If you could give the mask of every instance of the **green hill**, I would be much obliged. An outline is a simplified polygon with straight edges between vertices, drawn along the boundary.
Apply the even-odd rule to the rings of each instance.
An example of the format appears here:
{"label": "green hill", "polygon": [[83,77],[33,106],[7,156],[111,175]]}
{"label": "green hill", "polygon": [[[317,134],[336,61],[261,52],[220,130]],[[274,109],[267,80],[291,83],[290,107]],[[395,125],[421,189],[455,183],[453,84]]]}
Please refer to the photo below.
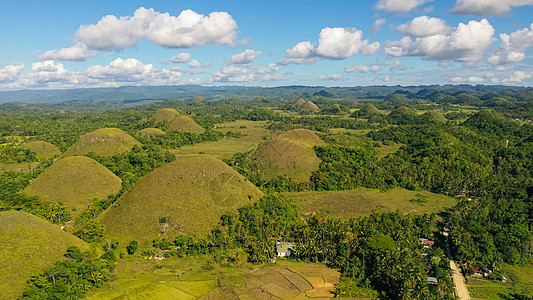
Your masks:
{"label": "green hill", "polygon": [[64,153],[64,156],[82,155],[86,155],[92,152],[99,155],[106,156],[110,156],[124,152],[129,150],[140,143],[128,134],[120,129],[116,128],[102,128],[86,134],[84,135]]}
{"label": "green hill", "polygon": [[291,177],[296,181],[308,181],[313,171],[317,170],[321,160],[316,155],[312,146],[325,144],[316,134],[309,130],[305,129],[297,129],[289,131],[274,137],[265,143],[259,146],[257,150],[251,155],[251,161],[257,166],[258,170],[265,179],[269,180],[281,176]]}
{"label": "green hill", "polygon": [[90,158],[83,156],[73,156],[64,158],[55,162],[34,180],[30,184],[24,191],[29,195],[39,196],[43,201],[58,202],[62,202],[67,208],[71,209],[73,215],[77,215],[83,211],[93,198],[104,198],[112,194],[116,194],[121,188],[121,179],[119,178],[101,164]]}
{"label": "green hill", "polygon": [[23,147],[32,151],[36,153],[36,157],[39,159],[48,159],[61,154],[59,148],[52,144],[47,142],[41,141],[33,141],[27,143],[23,145]]}
{"label": "green hill", "polygon": [[446,123],[447,119],[440,113],[436,111],[432,110],[433,111],[429,111],[420,116],[421,119],[427,121],[431,123],[439,123],[441,124]]}
{"label": "green hill", "polygon": [[363,107],[359,110],[354,112],[352,115],[354,117],[366,118],[370,118],[376,116],[383,116],[383,113],[372,104],[368,103]]}
{"label": "green hill", "polygon": [[22,295],[22,293],[30,276],[44,268],[49,266],[62,257],[66,250],[70,246],[76,246],[84,250],[88,248],[87,244],[74,236],[62,230],[57,226],[45,220],[30,214],[18,211],[2,211],[0,217],[0,299],[14,299]]}
{"label": "green hill", "polygon": [[320,110],[313,102],[307,101],[305,103],[299,106],[300,110],[307,112],[316,112]]}
{"label": "green hill", "polygon": [[157,126],[169,124],[171,122],[181,114],[175,109],[169,108],[163,108],[165,109],[160,109],[156,111],[154,115],[150,118],[154,123]]}
{"label": "green hill", "polygon": [[137,133],[140,135],[148,137],[162,135],[166,134],[165,133],[165,132],[157,128],[145,128],[143,129],[138,131]]}
{"label": "green hill", "polygon": [[179,158],[175,161],[158,168],[144,177],[137,183],[112,206],[100,216],[102,222],[105,226],[107,236],[116,236],[124,239],[153,240],[166,226],[160,223],[161,218],[167,218],[169,225],[167,229],[167,235],[174,236],[180,233],[193,234],[201,236],[206,236],[217,223],[221,215],[228,211],[234,211],[243,206],[257,200],[263,195],[261,191],[226,164],[219,160],[208,156],[188,156]]}
{"label": "green hill", "polygon": [[167,131],[180,131],[184,132],[197,133],[197,134],[202,133],[205,131],[202,127],[195,122],[191,117],[187,116],[182,116],[175,118],[170,125]]}
{"label": "green hill", "polygon": [[462,125],[475,128],[484,133],[489,133],[493,135],[503,136],[508,135],[513,132],[519,129],[520,125],[516,122],[514,122],[505,117],[501,114],[491,109],[485,109],[481,110],[467,119]]}
{"label": "green hill", "polygon": [[302,98],[298,98],[294,103],[295,106],[299,107],[307,102]]}

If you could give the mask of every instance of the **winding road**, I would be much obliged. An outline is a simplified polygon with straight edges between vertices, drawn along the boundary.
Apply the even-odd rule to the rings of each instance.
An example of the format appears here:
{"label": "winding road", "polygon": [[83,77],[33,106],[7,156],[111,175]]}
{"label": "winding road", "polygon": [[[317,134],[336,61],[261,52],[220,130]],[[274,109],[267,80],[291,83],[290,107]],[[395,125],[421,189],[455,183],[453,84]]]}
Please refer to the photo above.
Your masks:
{"label": "winding road", "polygon": [[468,292],[464,277],[455,263],[452,257],[449,245],[448,236],[448,230],[447,225],[442,232],[445,237],[446,241],[446,249],[448,257],[450,261],[450,267],[452,270],[452,278],[455,285],[456,293],[459,300],[470,300],[471,298]]}

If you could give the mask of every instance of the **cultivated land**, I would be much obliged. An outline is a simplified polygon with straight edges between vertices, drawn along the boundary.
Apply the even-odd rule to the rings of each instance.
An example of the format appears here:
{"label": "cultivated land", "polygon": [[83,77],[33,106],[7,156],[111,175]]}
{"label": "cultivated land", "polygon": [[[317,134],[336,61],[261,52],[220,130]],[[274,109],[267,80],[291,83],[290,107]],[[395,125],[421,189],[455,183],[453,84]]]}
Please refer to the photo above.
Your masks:
{"label": "cultivated land", "polygon": [[205,129],[195,122],[191,117],[187,116],[180,116],[176,118],[170,123],[170,124],[167,131],[177,131],[194,133],[198,134],[202,133],[206,130]]}
{"label": "cultivated land", "polygon": [[121,188],[121,179],[119,178],[102,165],[89,157],[81,156],[65,157],[57,161],[31,182],[31,184],[25,189],[25,193],[33,196],[37,196],[42,200],[52,202],[60,202],[70,209],[73,216],[80,214],[91,202],[95,198],[103,199],[110,195],[116,194]]}
{"label": "cultivated land", "polygon": [[[188,156],[179,158],[175,161],[158,168],[144,177],[137,183],[99,218],[105,226],[107,235],[119,237],[125,239],[136,239],[140,241],[152,240],[158,236],[162,230],[166,230],[167,235],[174,236],[180,233],[203,236],[207,235],[218,222],[221,216],[228,211],[236,212],[238,208],[256,201],[264,194],[241,175],[220,160],[207,156]],[[168,225],[159,222],[164,217],[169,219]]]}
{"label": "cultivated land", "polygon": [[201,267],[206,265],[209,257],[201,257],[196,259],[179,260],[175,259],[166,259],[161,261],[147,260],[139,258],[127,259],[118,266],[118,280],[109,283],[101,289],[90,294],[87,298],[92,300],[109,299],[242,299],[320,299],[331,298],[335,285],[339,279],[338,271],[327,268],[324,264],[314,263],[303,263],[278,260],[276,264],[228,268],[216,266],[211,270],[206,270]]}
{"label": "cultivated land", "polygon": [[[385,212],[390,212],[398,210],[402,213],[420,214],[438,212],[447,208],[451,208],[457,201],[453,198],[425,191],[411,191],[399,188],[386,192],[382,192],[375,190],[361,188],[359,189],[344,191],[337,191],[315,192],[317,191],[283,193],[290,199],[291,199],[303,214],[318,213],[326,214],[329,211],[331,215],[343,218],[358,217],[368,216],[375,209]],[[424,199],[421,201],[416,201],[416,199]]]}
{"label": "cultivated land", "polygon": [[174,150],[169,151],[177,156],[182,155],[201,154],[210,155],[219,159],[230,158],[237,153],[250,151],[256,149],[259,144],[265,141],[263,137],[271,135],[270,130],[263,128],[267,125],[267,121],[257,121],[239,120],[239,121],[217,124],[215,126],[214,130],[215,130],[225,133],[229,131],[245,134],[246,135],[238,138],[225,138],[215,142],[206,142],[192,145],[188,145]]}
{"label": "cultivated land", "polygon": [[41,141],[33,141],[22,145],[23,147],[28,149],[36,153],[36,157],[39,159],[48,159],[61,154],[59,148],[52,144],[47,142]]}
{"label": "cultivated land", "polygon": [[63,156],[86,155],[92,152],[92,153],[103,156],[110,156],[128,151],[136,145],[140,145],[140,143],[128,134],[120,129],[116,128],[102,128],[86,134],[84,135],[63,154]]}
{"label": "cultivated land", "polygon": [[508,278],[507,282],[503,283],[496,281],[491,281],[478,277],[469,277],[468,282],[468,289],[473,300],[474,299],[494,300],[499,299],[505,300],[508,299],[515,299],[513,298],[508,298],[513,294],[518,294],[533,297],[533,276],[531,275],[533,272],[533,264],[523,265],[524,266],[516,265],[511,265],[503,264],[503,273]]}
{"label": "cultivated land", "polygon": [[13,299],[21,295],[30,276],[61,259],[66,250],[70,246],[76,246],[83,250],[88,250],[87,244],[70,234],[65,232],[55,225],[39,217],[19,211],[2,211],[0,217],[0,299]]}
{"label": "cultivated land", "polygon": [[301,182],[308,181],[313,171],[317,170],[321,161],[316,155],[313,146],[318,145],[326,145],[316,134],[309,130],[305,129],[296,129],[281,134],[272,138],[268,141],[258,147],[251,157],[251,161],[257,165],[258,170],[264,178],[268,180],[273,179],[279,176],[285,176]]}

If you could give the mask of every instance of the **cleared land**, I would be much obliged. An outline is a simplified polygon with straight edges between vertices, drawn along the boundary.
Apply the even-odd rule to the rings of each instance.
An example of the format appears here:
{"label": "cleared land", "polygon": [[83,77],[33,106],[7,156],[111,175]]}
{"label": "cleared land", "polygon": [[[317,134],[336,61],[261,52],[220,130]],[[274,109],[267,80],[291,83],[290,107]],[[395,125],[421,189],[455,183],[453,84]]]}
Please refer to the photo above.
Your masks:
{"label": "cleared land", "polygon": [[529,297],[533,297],[533,276],[530,275],[533,273],[533,264],[527,265],[503,265],[503,273],[508,278],[507,282],[503,283],[496,281],[490,281],[483,278],[469,277],[468,282],[468,289],[472,298],[473,299],[496,300],[503,299],[501,300],[510,299],[510,295],[515,294],[521,295]]}
{"label": "cleared land", "polygon": [[[106,235],[119,237],[125,239],[135,239],[140,241],[153,240],[163,229],[171,237],[181,233],[205,236],[218,222],[221,216],[228,211],[236,212],[238,208],[258,200],[263,194],[259,189],[222,161],[208,156],[188,156],[179,158],[175,161],[158,168],[147,175],[137,183],[112,206],[100,216],[102,223],[106,226]],[[164,216],[169,220],[166,226],[159,222]]]}
{"label": "cleared land", "polygon": [[75,216],[81,213],[90,203],[95,198],[103,199],[110,195],[115,194],[121,189],[121,180],[104,166],[92,159],[84,156],[73,156],[64,158],[55,162],[36,178],[30,184],[24,191],[29,195],[36,196],[45,201],[62,203],[71,210],[71,214]]}
{"label": "cleared land", "polygon": [[128,134],[122,130],[117,128],[102,128],[86,134],[80,137],[81,138],[65,152],[63,156],[86,155],[92,152],[99,155],[106,156],[110,156],[128,151],[136,145],[140,145],[140,143]]}
{"label": "cleared land", "polygon": [[339,278],[339,272],[327,268],[322,264],[279,261],[275,264],[230,268],[224,268],[216,266],[213,270],[206,270],[202,268],[207,262],[207,257],[202,257],[198,259],[168,259],[161,261],[146,260],[137,258],[130,259],[118,266],[118,279],[108,284],[99,290],[88,295],[88,299],[96,300],[105,299],[218,299],[326,299],[331,297]]}
{"label": "cleared land", "polygon": [[41,218],[23,212],[15,211],[5,211],[0,213],[0,299],[14,299],[21,296],[26,284],[26,280],[32,275],[42,269],[52,264],[62,257],[68,247],[73,245],[85,250],[89,247],[82,241],[70,234],[65,232],[55,225]]}
{"label": "cleared land", "polygon": [[[457,201],[453,198],[425,191],[412,191],[398,188],[387,192],[381,192],[376,190],[366,189],[358,189],[346,191],[306,192],[283,193],[290,199],[291,199],[303,214],[318,213],[326,214],[328,211],[334,216],[345,218],[367,216],[375,209],[385,212],[389,212],[398,210],[403,213],[423,214],[442,211],[443,209],[452,207]],[[420,202],[414,199],[422,199]]]}
{"label": "cleared land", "polygon": [[215,130],[225,133],[229,131],[235,132],[239,132],[247,135],[239,138],[225,138],[215,142],[208,142],[187,146],[174,150],[170,150],[170,152],[177,156],[181,155],[202,154],[209,155],[219,159],[230,158],[236,153],[243,152],[247,152],[257,148],[258,145],[264,141],[263,136],[270,136],[270,131],[264,128],[268,122],[264,121],[255,121],[239,120],[239,121],[217,124]]}
{"label": "cleared land", "polygon": [[52,144],[47,142],[41,141],[33,141],[22,145],[23,147],[28,149],[36,153],[36,157],[39,159],[48,159],[61,154],[59,148]]}

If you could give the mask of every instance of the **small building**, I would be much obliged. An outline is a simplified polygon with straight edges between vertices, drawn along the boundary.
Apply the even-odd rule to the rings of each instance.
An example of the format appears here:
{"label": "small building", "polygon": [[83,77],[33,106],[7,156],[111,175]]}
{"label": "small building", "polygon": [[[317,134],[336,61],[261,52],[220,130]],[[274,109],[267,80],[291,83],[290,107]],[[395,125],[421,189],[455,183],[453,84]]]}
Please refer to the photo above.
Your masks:
{"label": "small building", "polygon": [[420,243],[425,247],[423,248],[428,248],[433,246],[434,245],[434,241],[424,238],[419,238]]}
{"label": "small building", "polygon": [[276,251],[278,257],[289,257],[294,250],[295,246],[294,244],[295,243],[279,241],[281,242],[277,242],[275,246],[275,253]]}
{"label": "small building", "polygon": [[483,275],[481,276],[486,277],[493,273],[492,270],[489,269],[484,267],[472,266],[471,269],[474,273],[474,275]]}
{"label": "small building", "polygon": [[438,279],[436,277],[432,277],[428,276],[427,279],[428,284],[430,284],[434,285],[438,284]]}

